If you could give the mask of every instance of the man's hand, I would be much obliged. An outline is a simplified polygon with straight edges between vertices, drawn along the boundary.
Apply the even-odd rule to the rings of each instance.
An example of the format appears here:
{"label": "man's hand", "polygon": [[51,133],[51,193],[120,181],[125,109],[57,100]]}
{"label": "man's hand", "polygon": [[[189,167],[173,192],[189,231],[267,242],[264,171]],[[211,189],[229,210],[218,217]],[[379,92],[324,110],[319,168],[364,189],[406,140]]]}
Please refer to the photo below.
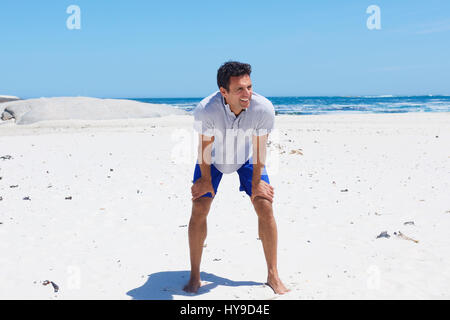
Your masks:
{"label": "man's hand", "polygon": [[192,200],[195,200],[199,198],[205,194],[209,192],[211,193],[214,199],[215,193],[212,185],[211,178],[205,178],[201,177],[195,182],[191,188],[192,198]]}
{"label": "man's hand", "polygon": [[264,180],[261,180],[255,184],[254,182],[252,185],[252,190],[251,201],[253,202],[256,197],[260,197],[264,198],[268,200],[272,203],[273,202],[274,192],[274,188]]}

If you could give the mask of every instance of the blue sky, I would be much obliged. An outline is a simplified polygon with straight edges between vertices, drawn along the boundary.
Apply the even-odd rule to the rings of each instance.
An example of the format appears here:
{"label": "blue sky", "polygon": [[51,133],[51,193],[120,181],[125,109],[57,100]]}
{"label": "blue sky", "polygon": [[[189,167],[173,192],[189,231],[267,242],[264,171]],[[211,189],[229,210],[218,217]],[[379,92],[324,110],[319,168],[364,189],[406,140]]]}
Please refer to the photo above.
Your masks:
{"label": "blue sky", "polygon": [[[267,96],[328,95],[371,95],[392,94],[399,95],[450,94],[450,0],[413,1],[409,0],[381,1],[377,0],[257,1],[172,1],[42,0],[38,1],[2,0],[0,4],[0,94],[15,95],[25,98],[48,96],[143,97],[203,97],[216,90],[216,71],[223,62],[232,59],[250,63],[253,67],[252,79],[255,91]],[[381,30],[369,30],[365,24],[369,16],[365,11],[369,5],[378,5],[381,10]],[[81,10],[81,30],[69,30],[65,24],[70,15],[65,10],[71,5],[78,5]]]}

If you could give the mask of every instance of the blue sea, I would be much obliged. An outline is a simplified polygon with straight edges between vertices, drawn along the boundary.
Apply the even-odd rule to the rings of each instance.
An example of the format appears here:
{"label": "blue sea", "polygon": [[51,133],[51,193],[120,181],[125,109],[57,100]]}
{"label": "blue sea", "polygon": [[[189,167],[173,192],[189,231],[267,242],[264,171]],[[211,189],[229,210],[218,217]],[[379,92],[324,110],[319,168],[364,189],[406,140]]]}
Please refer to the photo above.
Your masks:
{"label": "blue sea", "polygon": [[[362,96],[348,97],[334,96],[313,97],[300,96],[296,97],[267,97],[273,104],[275,108],[276,114],[297,115],[315,115],[335,113],[397,113],[420,112],[450,112],[450,96]],[[137,98],[132,100],[149,103],[168,104],[180,109],[191,112],[203,98]]]}

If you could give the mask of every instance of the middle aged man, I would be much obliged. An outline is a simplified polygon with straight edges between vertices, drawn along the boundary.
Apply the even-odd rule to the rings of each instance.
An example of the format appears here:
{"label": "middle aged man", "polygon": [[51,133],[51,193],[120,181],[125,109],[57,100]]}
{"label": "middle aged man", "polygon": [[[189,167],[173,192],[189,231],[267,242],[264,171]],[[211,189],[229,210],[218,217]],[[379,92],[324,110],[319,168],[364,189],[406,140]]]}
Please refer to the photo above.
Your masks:
{"label": "middle aged man", "polygon": [[207,217],[213,199],[217,191],[222,175],[238,171],[240,182],[240,191],[245,191],[250,198],[258,217],[259,238],[262,242],[268,270],[267,284],[278,294],[285,294],[288,290],[279,278],[277,267],[277,228],[273,213],[272,205],[274,193],[265,168],[266,146],[269,132],[273,129],[275,116],[274,109],[270,101],[262,96],[253,92],[250,76],[251,72],[251,65],[243,63],[231,61],[224,64],[219,68],[217,76],[219,91],[202,100],[194,111],[195,123],[194,127],[199,134],[199,151],[198,158],[194,173],[193,185],[191,189],[193,204],[188,234],[189,238],[191,269],[190,280],[183,290],[196,293],[201,285],[200,276],[200,266],[203,246],[207,233]]}

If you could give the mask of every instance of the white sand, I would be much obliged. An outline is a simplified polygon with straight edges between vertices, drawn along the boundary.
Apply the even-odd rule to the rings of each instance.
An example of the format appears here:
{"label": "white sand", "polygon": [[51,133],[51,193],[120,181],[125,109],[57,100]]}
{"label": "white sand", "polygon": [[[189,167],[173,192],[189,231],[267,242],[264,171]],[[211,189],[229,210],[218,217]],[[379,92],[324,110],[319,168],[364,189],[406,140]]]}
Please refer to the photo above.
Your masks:
{"label": "white sand", "polygon": [[[450,299],[450,113],[425,113],[420,114],[363,115],[276,116],[277,131],[271,136],[269,174],[276,193],[274,208],[279,230],[279,272],[285,283],[292,291],[284,296],[277,296],[265,285],[266,269],[261,243],[258,239],[257,220],[247,195],[238,191],[238,174],[224,176],[208,219],[208,236],[202,262],[204,284],[198,295],[186,294],[181,290],[189,275],[187,228],[191,206],[190,190],[196,148],[191,116],[173,116],[135,120],[77,121],[50,121],[18,126],[11,120],[0,124],[0,156],[11,155],[11,159],[0,159],[0,266],[0,299],[357,299]],[[42,286],[44,280],[54,281],[61,289],[55,294],[51,286]],[[398,230],[417,241],[404,240],[393,236]],[[387,231],[392,237],[375,239],[383,231]],[[303,155],[290,152],[299,148]],[[403,224],[414,220],[414,225]]]}

